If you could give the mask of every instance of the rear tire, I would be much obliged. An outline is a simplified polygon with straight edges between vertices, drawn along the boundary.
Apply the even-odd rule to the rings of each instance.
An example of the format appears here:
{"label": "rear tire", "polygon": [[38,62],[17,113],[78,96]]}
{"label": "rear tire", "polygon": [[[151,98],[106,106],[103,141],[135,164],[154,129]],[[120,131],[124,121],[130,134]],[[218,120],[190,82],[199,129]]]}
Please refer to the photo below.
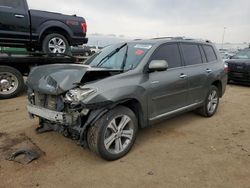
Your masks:
{"label": "rear tire", "polygon": [[71,54],[70,47],[68,40],[62,35],[60,34],[54,33],[52,34],[48,34],[44,39],[42,42],[42,48],[43,52],[48,54],[51,53],[67,54],[69,55]]}
{"label": "rear tire", "polygon": [[217,111],[219,104],[219,91],[217,87],[213,85],[210,88],[208,93],[204,104],[201,108],[197,109],[197,112],[201,115],[205,117],[212,117]]}
{"label": "rear tire", "polygon": [[119,106],[111,110],[97,121],[94,125],[89,128],[87,135],[87,140],[89,148],[94,152],[103,158],[103,159],[111,161],[116,160],[126,155],[131,149],[135,141],[138,128],[138,124],[137,119],[133,111],[126,107]]}
{"label": "rear tire", "polygon": [[5,66],[0,66],[0,99],[7,99],[16,97],[24,88],[24,81],[22,75],[18,70],[11,67]]}

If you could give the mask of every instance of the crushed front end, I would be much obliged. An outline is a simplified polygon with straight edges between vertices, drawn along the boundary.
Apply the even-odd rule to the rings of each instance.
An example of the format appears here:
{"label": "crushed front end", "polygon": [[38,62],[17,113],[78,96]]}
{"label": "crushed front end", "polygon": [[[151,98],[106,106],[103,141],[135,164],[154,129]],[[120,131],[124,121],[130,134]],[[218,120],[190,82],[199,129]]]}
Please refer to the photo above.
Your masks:
{"label": "crushed front end", "polygon": [[52,96],[54,95],[41,94],[33,91],[29,88],[28,96],[29,102],[27,106],[27,110],[32,118],[39,117],[39,128],[36,130],[40,133],[52,130],[59,132],[66,136],[79,141],[85,124],[88,119],[88,117],[90,110],[86,109],[81,106],[74,106],[70,103],[65,101],[65,95]]}
{"label": "crushed front end", "polygon": [[[101,115],[105,112],[105,108],[103,108],[98,105],[93,105],[88,106],[82,102],[87,98],[95,94],[97,90],[90,88],[84,88],[81,83],[85,74],[103,75],[103,77],[109,75],[107,71],[103,70],[98,74],[96,74],[96,70],[89,70],[89,67],[81,65],[47,65],[45,66],[37,67],[32,70],[27,80],[28,94],[28,101],[27,108],[28,112],[32,118],[39,117],[39,128],[36,130],[40,133],[53,130],[73,139],[79,141],[82,146],[86,146],[86,130],[89,124],[90,125]],[[93,76],[89,77],[93,80]]]}

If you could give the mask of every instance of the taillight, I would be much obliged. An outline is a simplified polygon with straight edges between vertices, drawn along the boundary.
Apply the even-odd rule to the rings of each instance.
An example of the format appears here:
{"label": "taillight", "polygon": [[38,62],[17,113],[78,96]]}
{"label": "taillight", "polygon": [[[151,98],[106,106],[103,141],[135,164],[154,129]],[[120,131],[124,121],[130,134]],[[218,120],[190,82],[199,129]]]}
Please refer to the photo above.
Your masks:
{"label": "taillight", "polygon": [[224,72],[228,73],[229,72],[229,68],[227,63],[224,63]]}
{"label": "taillight", "polygon": [[81,26],[83,33],[87,33],[87,26],[86,22],[82,22],[81,25]]}

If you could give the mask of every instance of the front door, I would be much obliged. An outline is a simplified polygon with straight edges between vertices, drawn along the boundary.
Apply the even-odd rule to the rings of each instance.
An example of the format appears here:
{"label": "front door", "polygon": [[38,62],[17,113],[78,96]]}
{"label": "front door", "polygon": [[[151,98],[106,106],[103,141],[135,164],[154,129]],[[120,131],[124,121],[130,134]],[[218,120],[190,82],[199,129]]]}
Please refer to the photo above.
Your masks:
{"label": "front door", "polygon": [[165,118],[163,117],[169,115],[173,112],[187,105],[187,96],[188,86],[187,77],[185,71],[183,67],[178,44],[176,43],[171,43],[169,44],[165,44],[160,46],[154,53],[151,58],[151,60],[166,60],[169,65],[169,69],[166,71],[149,73],[149,81],[151,85],[148,94],[148,109],[151,122],[152,121],[157,121],[158,119]]}

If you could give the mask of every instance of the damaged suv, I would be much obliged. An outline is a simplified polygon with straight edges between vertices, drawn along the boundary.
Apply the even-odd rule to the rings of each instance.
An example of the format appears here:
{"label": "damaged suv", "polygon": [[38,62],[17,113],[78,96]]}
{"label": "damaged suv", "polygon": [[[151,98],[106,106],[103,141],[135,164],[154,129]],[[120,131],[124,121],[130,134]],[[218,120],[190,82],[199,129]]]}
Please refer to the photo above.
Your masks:
{"label": "damaged suv", "polygon": [[55,130],[77,141],[81,146],[89,148],[106,160],[116,160],[127,154],[133,145],[139,128],[144,128],[184,112],[195,110],[206,117],[211,117],[216,113],[220,98],[225,92],[227,80],[227,74],[219,54],[212,43],[208,41],[202,41],[180,38],[160,38],[162,39],[139,40],[113,45],[105,48],[93,56],[83,65],[48,65],[34,68],[27,79],[29,104],[26,106],[31,117],[38,117],[40,121],[39,131]]}

